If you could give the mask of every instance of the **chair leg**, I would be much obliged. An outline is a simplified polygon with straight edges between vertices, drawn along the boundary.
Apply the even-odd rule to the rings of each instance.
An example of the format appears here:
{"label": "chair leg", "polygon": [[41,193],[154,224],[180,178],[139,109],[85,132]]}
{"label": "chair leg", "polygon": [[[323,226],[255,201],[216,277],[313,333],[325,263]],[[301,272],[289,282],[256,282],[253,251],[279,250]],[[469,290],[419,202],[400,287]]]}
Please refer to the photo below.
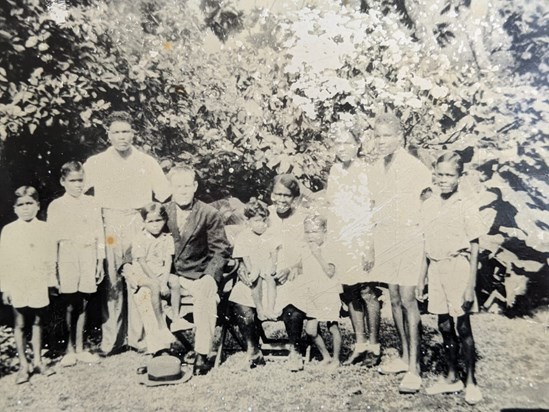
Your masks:
{"label": "chair leg", "polygon": [[216,356],[214,364],[214,367],[218,367],[222,362],[223,353],[225,340],[226,338],[227,330],[227,326],[223,324],[221,331],[220,342],[218,347]]}

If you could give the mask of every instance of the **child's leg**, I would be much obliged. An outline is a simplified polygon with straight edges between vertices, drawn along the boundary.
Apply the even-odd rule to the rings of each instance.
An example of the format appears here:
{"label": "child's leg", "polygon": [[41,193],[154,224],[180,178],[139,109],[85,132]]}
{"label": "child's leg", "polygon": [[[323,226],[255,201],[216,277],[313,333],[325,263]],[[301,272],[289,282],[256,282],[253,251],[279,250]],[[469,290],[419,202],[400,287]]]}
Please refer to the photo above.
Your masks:
{"label": "child's leg", "polygon": [[169,287],[171,296],[170,299],[171,308],[173,316],[172,321],[180,318],[181,296],[181,287],[178,276],[174,276],[170,275],[168,282]]}
{"label": "child's leg", "polygon": [[369,333],[369,341],[371,345],[379,345],[379,329],[380,323],[381,305],[377,296],[376,295],[374,287],[371,284],[361,290],[361,296],[365,304],[367,315],[366,319]]}
{"label": "child's leg", "polygon": [[262,321],[268,319],[268,313],[265,308],[263,304],[263,300],[264,282],[263,278],[259,277],[251,288],[251,292],[252,298],[256,307],[257,315],[258,319]]}
{"label": "child's leg", "polygon": [[354,350],[350,357],[343,363],[346,365],[354,364],[363,360],[366,355],[368,348],[368,341],[366,333],[364,305],[363,301],[358,297],[349,302],[348,305],[349,313],[356,340]]}
{"label": "child's leg", "polygon": [[311,339],[319,350],[323,358],[321,363],[329,363],[332,359],[327,349],[324,341],[322,337],[319,333],[319,323],[317,319],[307,319],[305,330],[307,334]]}
{"label": "child's leg", "polygon": [[419,375],[420,373],[419,360],[420,336],[420,316],[417,301],[415,297],[415,286],[399,286],[400,295],[402,303],[403,313],[406,327],[409,359],[409,372]]}
{"label": "child's leg", "polygon": [[458,345],[454,322],[453,318],[449,314],[438,315],[438,326],[442,336],[448,371],[447,369],[446,380],[449,383],[454,383],[457,379],[457,363]]}
{"label": "child's leg", "polygon": [[457,318],[457,329],[462,347],[462,351],[467,375],[465,384],[467,386],[476,384],[475,371],[475,347],[470,320],[469,314],[466,314]]}
{"label": "child's leg", "polygon": [[28,373],[29,365],[25,352],[26,350],[26,340],[24,331],[25,325],[25,318],[23,313],[17,308],[13,308],[14,314],[14,338],[18,355],[20,366],[20,371]]}
{"label": "child's leg", "polygon": [[88,301],[86,296],[82,294],[78,294],[77,298],[77,302],[75,302],[75,317],[77,318],[75,330],[75,349],[78,354],[84,351],[83,337],[86,320],[86,315],[87,303]]}
{"label": "child's leg", "polygon": [[43,311],[39,309],[33,309],[32,312],[34,317],[32,327],[32,336],[31,341],[33,352],[33,363],[35,367],[40,367],[42,364],[41,350],[42,348],[42,315]]}
{"label": "child's leg", "polygon": [[398,285],[388,284],[389,288],[391,303],[392,313],[395,325],[399,335],[401,343],[401,358],[405,363],[409,364],[409,350],[407,334],[406,327],[402,305],[402,301],[400,293],[400,289]]}
{"label": "child's leg", "polygon": [[333,345],[333,358],[339,365],[340,361],[340,354],[341,350],[342,340],[341,334],[339,326],[339,322],[336,321],[332,322],[328,322],[328,328],[332,335]]}
{"label": "child's leg", "polygon": [[267,305],[266,310],[268,316],[272,319],[278,318],[278,314],[275,314],[275,309],[276,297],[277,289],[276,282],[273,276],[267,276],[263,280],[265,286],[266,292]]}

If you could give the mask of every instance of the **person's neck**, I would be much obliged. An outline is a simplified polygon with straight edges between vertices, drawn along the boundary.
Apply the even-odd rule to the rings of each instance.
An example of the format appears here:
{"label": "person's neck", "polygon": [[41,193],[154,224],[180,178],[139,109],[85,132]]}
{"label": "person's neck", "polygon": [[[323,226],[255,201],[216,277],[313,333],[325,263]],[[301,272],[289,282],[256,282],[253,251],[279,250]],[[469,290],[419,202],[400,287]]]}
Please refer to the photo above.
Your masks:
{"label": "person's neck", "polygon": [[194,202],[194,198],[190,203],[186,204],[180,204],[176,202],[176,204],[180,210],[189,211],[191,210]]}
{"label": "person's neck", "polygon": [[289,208],[287,211],[283,212],[276,212],[279,218],[280,217],[281,219],[285,219],[292,215],[293,211],[292,208]]}
{"label": "person's neck", "polygon": [[120,151],[116,149],[115,150],[115,151],[120,158],[125,159],[129,158],[131,156],[132,152],[132,147],[129,147],[128,149],[124,151]]}
{"label": "person's neck", "polygon": [[350,160],[344,162],[340,162],[342,167],[342,169],[347,170],[350,168],[353,163],[354,158]]}
{"label": "person's neck", "polygon": [[160,237],[160,236],[162,233],[162,231],[157,234],[155,234],[149,231],[147,231],[148,234],[153,237],[156,238]]}
{"label": "person's neck", "polygon": [[445,193],[441,193],[440,196],[443,201],[446,201],[453,197],[457,192],[457,188],[456,188],[451,192]]}
{"label": "person's neck", "polygon": [[395,152],[389,154],[384,157],[384,164],[386,168],[389,168],[393,161],[395,156]]}

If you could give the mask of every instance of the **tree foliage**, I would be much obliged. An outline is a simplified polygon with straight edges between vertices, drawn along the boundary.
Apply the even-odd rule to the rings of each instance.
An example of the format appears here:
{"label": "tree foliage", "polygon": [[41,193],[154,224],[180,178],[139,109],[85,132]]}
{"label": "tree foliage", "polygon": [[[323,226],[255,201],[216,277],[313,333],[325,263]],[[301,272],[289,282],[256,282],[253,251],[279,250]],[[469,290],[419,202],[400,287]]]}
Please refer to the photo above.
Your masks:
{"label": "tree foliage", "polygon": [[217,199],[230,193],[242,199],[265,194],[267,183],[276,172],[294,172],[312,192],[321,189],[332,158],[324,132],[336,120],[362,131],[367,159],[375,159],[370,130],[375,114],[392,109],[404,120],[410,150],[428,164],[442,150],[466,150],[471,156],[467,181],[483,206],[483,213],[493,226],[482,246],[513,276],[535,275],[548,268],[549,246],[546,233],[548,227],[547,136],[549,132],[549,104],[547,100],[547,38],[543,28],[547,10],[540,2],[502,0],[458,2],[446,0],[368,1],[289,1],[284,9],[269,8],[270,2],[232,2],[161,0],[94,2],[54,9],[51,2],[6,0],[0,7],[0,135],[3,141],[3,154],[14,185],[32,180],[49,195],[55,190],[55,172],[61,163],[73,157],[82,159],[105,148],[107,142],[101,120],[113,109],[129,110],[139,131],[138,145],[163,160],[165,168],[178,161],[191,162],[202,172],[206,197]]}

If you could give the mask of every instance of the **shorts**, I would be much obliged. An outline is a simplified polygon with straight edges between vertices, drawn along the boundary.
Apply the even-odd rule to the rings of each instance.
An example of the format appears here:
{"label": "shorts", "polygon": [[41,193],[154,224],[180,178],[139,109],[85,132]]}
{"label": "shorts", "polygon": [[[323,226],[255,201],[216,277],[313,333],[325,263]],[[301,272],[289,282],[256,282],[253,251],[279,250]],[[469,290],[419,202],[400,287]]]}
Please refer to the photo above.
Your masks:
{"label": "shorts", "polygon": [[[468,259],[464,256],[459,256],[437,261],[431,261],[429,265],[428,276],[428,312],[439,315],[446,314],[455,317],[463,316],[465,313],[462,308],[462,304],[464,303],[463,296],[467,286],[469,276],[470,266]],[[478,306],[475,297],[475,300],[472,311],[478,311]]]}
{"label": "shorts", "polygon": [[340,295],[340,299],[344,304],[349,305],[351,302],[362,299],[362,291],[370,287],[377,298],[381,296],[382,292],[379,288],[380,285],[379,282],[365,282],[363,283],[359,283],[352,285],[342,285],[343,291]]}
{"label": "shorts", "polygon": [[57,263],[59,279],[59,293],[64,294],[70,294],[78,292],[87,293],[94,293],[97,289],[96,281],[97,251],[96,244],[81,244],[70,241],[60,241],[58,248]]}

